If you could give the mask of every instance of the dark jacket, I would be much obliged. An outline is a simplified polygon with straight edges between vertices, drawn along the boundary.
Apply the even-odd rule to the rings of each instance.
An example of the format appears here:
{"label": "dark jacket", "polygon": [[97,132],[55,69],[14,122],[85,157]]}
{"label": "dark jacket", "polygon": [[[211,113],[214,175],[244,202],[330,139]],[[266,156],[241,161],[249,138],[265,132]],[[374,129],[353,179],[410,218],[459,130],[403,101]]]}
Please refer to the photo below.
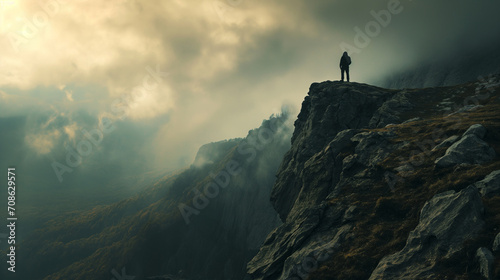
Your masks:
{"label": "dark jacket", "polygon": [[349,68],[349,66],[351,63],[351,59],[348,55],[344,54],[341,58],[340,62],[340,66],[341,70],[343,68]]}

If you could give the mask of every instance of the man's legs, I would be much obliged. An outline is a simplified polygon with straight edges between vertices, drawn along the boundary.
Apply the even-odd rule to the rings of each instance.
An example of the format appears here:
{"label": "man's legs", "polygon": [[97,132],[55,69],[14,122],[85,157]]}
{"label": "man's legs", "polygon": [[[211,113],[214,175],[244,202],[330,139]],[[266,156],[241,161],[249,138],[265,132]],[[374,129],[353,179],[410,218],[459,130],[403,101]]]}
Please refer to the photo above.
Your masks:
{"label": "man's legs", "polygon": [[346,68],[345,69],[347,77],[347,82],[351,81],[350,80],[349,73],[349,68],[348,67]]}
{"label": "man's legs", "polygon": [[341,80],[343,83],[344,79],[344,73],[345,69],[343,68],[341,68]]}

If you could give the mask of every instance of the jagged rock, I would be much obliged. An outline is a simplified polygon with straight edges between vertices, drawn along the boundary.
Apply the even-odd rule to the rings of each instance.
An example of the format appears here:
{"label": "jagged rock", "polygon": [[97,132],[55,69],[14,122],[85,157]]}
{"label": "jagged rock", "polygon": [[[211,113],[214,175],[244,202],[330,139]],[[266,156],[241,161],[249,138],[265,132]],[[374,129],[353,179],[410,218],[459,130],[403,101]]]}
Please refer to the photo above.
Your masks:
{"label": "jagged rock", "polygon": [[492,250],[493,252],[497,252],[500,251],[500,233],[498,233],[495,238],[494,242],[493,243]]}
{"label": "jagged rock", "polygon": [[462,137],[472,134],[476,135],[478,138],[483,139],[487,131],[487,129],[483,126],[480,124],[475,124],[471,126],[463,133]]}
{"label": "jagged rock", "polygon": [[475,237],[481,230],[484,224],[482,217],[483,205],[477,189],[472,185],[457,193],[450,191],[435,195],[422,207],[419,224],[409,235],[406,245],[401,251],[383,258],[371,275],[370,280],[381,279],[419,279],[431,276],[437,259],[449,259],[461,251],[464,242]]}
{"label": "jagged rock", "polygon": [[[271,200],[283,223],[270,234],[259,251],[246,267],[251,279],[266,280],[305,279],[309,277],[318,279],[330,272],[344,265],[350,268],[338,273],[344,278],[367,279],[371,271],[359,271],[365,258],[375,258],[365,254],[363,244],[358,250],[350,238],[357,238],[361,227],[365,225],[365,219],[372,219],[377,227],[374,231],[377,242],[389,242],[393,231],[383,228],[379,231],[379,221],[394,223],[407,218],[415,219],[413,203],[423,203],[419,199],[395,202],[387,207],[371,195],[372,190],[379,196],[383,193],[388,195],[387,201],[392,201],[391,189],[383,184],[385,169],[398,161],[403,165],[407,162],[397,157],[400,150],[404,156],[415,142],[406,138],[410,126],[393,125],[386,129],[379,129],[390,123],[397,123],[415,116],[428,116],[443,115],[434,108],[427,108],[428,98],[416,90],[387,90],[354,83],[323,82],[311,85],[308,95],[303,102],[301,111],[296,122],[290,151],[285,155],[272,191]],[[453,260],[464,257],[464,241],[475,237],[483,227],[481,198],[477,189],[472,186],[460,192],[449,192],[438,195],[428,201],[421,211],[421,221],[408,238],[408,243],[403,251],[385,258],[373,275],[375,280],[380,273],[386,279],[417,279],[421,276],[432,276],[443,271],[433,271],[438,260]],[[316,240],[333,241],[331,257],[322,264],[324,250],[319,253],[317,248],[326,248]],[[448,148],[458,143],[459,135],[445,141],[441,147]],[[352,253],[353,263],[335,263],[338,258]],[[442,94],[441,89],[432,89],[425,93],[433,101],[435,94]],[[399,170],[408,173],[423,167],[406,165]],[[412,192],[419,187],[417,178],[410,177]],[[378,202],[373,208],[366,209],[365,195],[373,203]],[[420,190],[426,195],[433,191],[426,183]],[[323,270],[310,275],[316,266],[322,266]],[[463,138],[474,137],[481,141],[474,133]],[[352,267],[358,268],[350,276]],[[336,247],[347,251],[339,252]],[[406,272],[411,276],[403,277]],[[304,262],[308,268],[304,270]],[[390,160],[385,161],[390,154]]]}
{"label": "jagged rock", "polygon": [[500,170],[497,170],[492,172],[488,175],[482,180],[476,183],[475,184],[475,185],[479,190],[483,197],[484,196],[489,197],[495,195],[499,195],[500,193]]}
{"label": "jagged rock", "polygon": [[354,206],[351,206],[345,211],[343,219],[343,223],[347,223],[353,221],[355,216],[356,215],[358,211],[358,207],[353,205]]}
{"label": "jagged rock", "polygon": [[408,95],[410,94],[405,91],[401,91],[393,96],[393,97],[380,106],[371,119],[368,126],[375,128],[380,128],[384,127],[389,124],[394,124],[401,123],[400,114],[405,111],[413,108],[413,104],[409,100]]}
{"label": "jagged rock", "polygon": [[367,128],[375,112],[380,106],[394,95],[395,91],[380,88],[363,84],[335,82],[325,82],[321,83],[312,83],[308,93],[302,104],[302,108],[295,123],[295,128],[292,138],[292,147],[285,156],[277,175],[277,182],[272,191],[271,200],[281,219],[285,221],[291,212],[295,202],[303,191],[304,183],[300,176],[304,170],[304,164],[313,156],[324,149],[336,136],[339,132],[349,129]]}
{"label": "jagged rock", "polygon": [[[295,221],[286,223],[276,229],[270,234],[257,254],[247,265],[247,271],[252,277],[252,279],[268,279],[268,277],[280,275],[283,271],[292,269],[284,266],[285,261],[296,251],[312,238],[312,232],[317,229],[320,222],[325,219],[331,220],[332,222],[340,220],[344,211],[339,208],[331,208],[327,210],[323,207],[317,207],[307,210],[297,217]],[[331,231],[325,231],[325,234],[321,237],[327,240],[334,240],[339,232]],[[311,247],[311,251],[318,248],[313,244],[314,249]],[[337,239],[340,243],[341,239],[338,235]]]}
{"label": "jagged rock", "polygon": [[454,143],[460,139],[460,137],[456,135],[454,135],[444,140],[444,141],[437,145],[432,149],[433,151],[437,150],[441,148],[447,148],[454,144]]}
{"label": "jagged rock", "polygon": [[315,236],[303,244],[302,246],[286,259],[283,271],[278,279],[282,280],[293,279],[307,279],[309,274],[318,269],[321,263],[328,259],[340,246],[346,239],[352,228],[352,225],[345,225],[336,229],[329,233],[324,232]]}
{"label": "jagged rock", "polygon": [[486,249],[488,248],[480,247],[476,252],[476,259],[478,263],[479,267],[479,271],[482,276],[486,279],[489,280],[494,280],[493,276],[494,272],[493,269],[494,257],[490,250]]}
{"label": "jagged rock", "polygon": [[479,138],[474,134],[470,134],[463,137],[457,142],[447,149],[446,153],[443,157],[439,158],[435,161],[437,167],[447,167],[463,163],[472,164],[482,164],[491,160],[496,156],[495,151],[485,142]]}
{"label": "jagged rock", "polygon": [[367,166],[373,166],[383,160],[397,147],[391,144],[388,140],[394,136],[391,132],[375,132],[371,131],[369,132],[363,132],[358,134],[351,138],[351,142],[358,142],[355,149],[355,155],[357,155],[357,161]]}

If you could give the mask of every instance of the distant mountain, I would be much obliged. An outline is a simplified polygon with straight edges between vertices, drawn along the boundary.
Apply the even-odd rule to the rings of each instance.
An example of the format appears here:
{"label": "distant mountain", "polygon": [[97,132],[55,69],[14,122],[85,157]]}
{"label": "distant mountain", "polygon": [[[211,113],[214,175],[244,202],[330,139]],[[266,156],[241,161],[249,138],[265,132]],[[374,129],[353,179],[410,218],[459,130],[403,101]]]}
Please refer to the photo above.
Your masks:
{"label": "distant mountain", "polygon": [[396,72],[392,75],[387,77],[379,83],[382,87],[399,89],[404,88],[420,88],[457,85],[477,80],[481,77],[485,77],[491,74],[500,74],[500,44],[493,46],[489,46],[485,49],[458,54],[454,54],[454,50],[450,50],[450,55],[443,57],[434,58],[422,61],[418,66],[400,72]]}
{"label": "distant mountain", "polygon": [[482,80],[451,87],[392,90],[357,83],[325,82],[312,84],[295,123],[291,149],[286,153],[271,193],[271,200],[283,223],[271,233],[257,254],[248,264],[248,272],[254,280],[343,279],[500,279],[500,90],[500,76],[490,76]]}
{"label": "distant mountain", "polygon": [[29,238],[19,245],[18,258],[27,269],[20,269],[15,275],[21,279],[38,279],[109,280],[123,273],[142,279],[241,279],[245,277],[246,264],[255,254],[269,232],[282,223],[269,202],[271,188],[276,179],[275,175],[284,154],[290,147],[291,126],[286,113],[264,121],[259,128],[249,131],[247,137],[208,144],[201,147],[192,166],[180,172],[163,177],[146,190],[133,197],[108,206],[100,206],[86,212],[70,214],[50,221]]}

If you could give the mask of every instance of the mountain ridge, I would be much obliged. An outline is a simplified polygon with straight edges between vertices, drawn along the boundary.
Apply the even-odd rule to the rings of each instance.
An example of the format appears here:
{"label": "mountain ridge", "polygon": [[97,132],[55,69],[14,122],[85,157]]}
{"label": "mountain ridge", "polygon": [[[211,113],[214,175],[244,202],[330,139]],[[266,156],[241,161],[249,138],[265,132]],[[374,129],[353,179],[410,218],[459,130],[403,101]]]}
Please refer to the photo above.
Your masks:
{"label": "mountain ridge", "polygon": [[[286,154],[278,172],[278,177],[271,194],[271,200],[283,223],[270,234],[258,253],[247,266],[247,271],[255,280],[294,279],[416,279],[432,276],[436,279],[476,279],[485,270],[477,265],[474,259],[475,252],[479,247],[490,248],[500,225],[500,210],[495,205],[499,197],[482,198],[474,185],[500,168],[498,156],[500,150],[499,87],[498,76],[491,76],[487,79],[455,86],[436,88],[389,90],[355,83],[327,82],[312,84],[296,122],[290,151]],[[495,156],[475,164],[467,164],[468,158],[459,158],[449,167],[441,168],[434,163],[445,154],[474,147],[459,147],[448,140],[453,134],[457,144],[464,139],[468,129],[480,125],[487,133],[476,137],[478,145],[492,146]],[[486,209],[474,218],[485,221],[479,229],[474,231],[458,230],[449,211],[462,211],[467,208],[482,209]],[[449,191],[446,202],[453,210],[445,211],[437,205],[428,215],[449,224],[451,232],[437,229],[438,225],[419,225],[419,216],[425,205],[440,203],[435,196]],[[394,264],[394,260],[388,260],[389,256],[400,251],[400,258],[414,258],[427,263],[425,271],[410,261]],[[430,255],[411,244],[432,250],[439,246],[451,253]],[[498,253],[494,253],[497,258],[494,273],[492,263],[488,263],[489,273],[498,275],[499,269]],[[461,200],[466,189],[474,199]],[[454,236],[454,244],[446,243],[444,236]],[[412,232],[422,237],[409,240]]]}

